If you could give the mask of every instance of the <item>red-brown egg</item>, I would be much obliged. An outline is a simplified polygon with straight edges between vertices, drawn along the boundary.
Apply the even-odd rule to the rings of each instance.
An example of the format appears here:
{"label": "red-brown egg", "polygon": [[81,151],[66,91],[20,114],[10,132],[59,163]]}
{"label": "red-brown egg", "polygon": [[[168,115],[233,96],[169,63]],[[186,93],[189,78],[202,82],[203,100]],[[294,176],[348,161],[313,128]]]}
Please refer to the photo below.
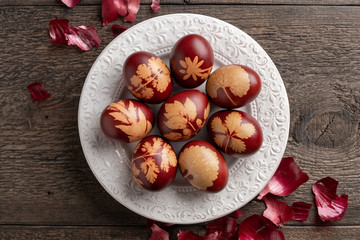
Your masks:
{"label": "red-brown egg", "polygon": [[137,184],[143,188],[149,190],[153,191],[157,191],[163,189],[169,185],[174,179],[176,175],[178,162],[177,159],[176,154],[172,146],[165,140],[158,136],[152,135],[146,137],[139,142],[135,148],[132,157],[132,170],[134,178]]}
{"label": "red-brown egg", "polygon": [[261,88],[261,81],[259,75],[252,69],[246,66],[238,65],[225,65],[215,70],[210,76],[206,84],[206,90],[207,94],[213,103],[221,107],[228,108],[236,108],[241,107],[250,102],[256,98],[260,92]]}
{"label": "red-brown egg", "polygon": [[241,156],[250,155],[258,151],[262,144],[263,139],[263,135],[262,130],[257,120],[250,115],[244,112],[235,110],[223,110],[215,113],[210,117],[207,126],[208,132],[210,137],[213,141],[221,150],[227,154],[235,156]]}
{"label": "red-brown egg", "polygon": [[151,109],[146,105],[136,100],[127,99],[123,99],[116,102],[114,102],[107,106],[102,113],[100,118],[100,122],[101,128],[105,136],[109,138],[123,142],[134,142],[139,140],[146,136],[151,130],[153,125],[154,119],[154,115]]}
{"label": "red-brown egg", "polygon": [[187,90],[175,94],[165,101],[160,108],[158,112],[157,122],[158,128],[162,136],[171,141],[182,141],[187,140],[196,135],[204,125],[208,117],[210,109],[210,104],[206,95],[200,91],[196,90]]}
{"label": "red-brown egg", "polygon": [[228,179],[228,168],[225,160],[221,153],[211,144],[203,140],[192,140],[183,146],[180,151],[178,159],[180,172],[187,181],[194,187],[200,190],[211,192],[217,192],[221,190],[226,186]]}
{"label": "red-brown egg", "polygon": [[213,67],[214,61],[214,56],[212,48],[208,41],[203,37],[199,35],[195,34],[191,34],[183,37],[178,40],[173,47],[170,54],[170,66],[171,72],[176,82],[181,86],[187,88],[194,88],[201,85],[207,79],[210,74]]}
{"label": "red-brown egg", "polygon": [[130,55],[126,60],[123,67],[123,71],[124,81],[128,89],[135,97],[144,102],[149,103],[158,103],[162,102],[169,97],[172,91],[173,85],[171,76],[170,71],[165,63],[158,57],[153,54],[143,51],[139,51],[141,52],[136,52]]}

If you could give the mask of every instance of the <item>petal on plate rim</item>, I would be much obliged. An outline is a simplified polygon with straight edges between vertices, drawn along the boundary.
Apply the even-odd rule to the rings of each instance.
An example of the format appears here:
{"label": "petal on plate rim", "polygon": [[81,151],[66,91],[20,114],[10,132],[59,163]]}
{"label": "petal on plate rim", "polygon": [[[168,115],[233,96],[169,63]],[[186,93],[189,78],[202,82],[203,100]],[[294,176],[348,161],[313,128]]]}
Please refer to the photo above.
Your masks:
{"label": "petal on plate rim", "polygon": [[283,226],[285,222],[292,220],[294,216],[294,210],[284,202],[276,200],[273,196],[267,196],[263,198],[263,199],[267,207],[263,214],[264,217],[272,221],[275,225],[279,226]]}
{"label": "petal on plate rim", "polygon": [[279,196],[286,196],[290,194],[295,191],[298,187],[304,183],[309,180],[308,175],[301,170],[292,157],[282,158],[282,159],[278,168],[273,176],[263,190],[259,193],[258,199],[261,199],[268,193]]}

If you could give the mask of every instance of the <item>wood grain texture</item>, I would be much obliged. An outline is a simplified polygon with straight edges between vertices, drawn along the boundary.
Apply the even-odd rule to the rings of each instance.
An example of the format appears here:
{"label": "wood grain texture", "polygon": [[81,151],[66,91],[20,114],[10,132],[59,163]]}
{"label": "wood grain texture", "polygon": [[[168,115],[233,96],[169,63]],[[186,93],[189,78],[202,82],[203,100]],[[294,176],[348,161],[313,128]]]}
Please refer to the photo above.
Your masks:
{"label": "wood grain texture", "polygon": [[[189,5],[220,4],[225,5],[229,4],[234,5],[306,5],[329,6],[331,5],[336,6],[359,6],[360,2],[357,0],[294,0],[161,0],[160,5],[175,4],[185,4]],[[30,0],[26,1],[20,0],[0,0],[0,6],[28,6],[43,5],[47,6],[52,5],[56,5],[66,7],[60,0]],[[101,5],[102,0],[82,0],[75,6]],[[147,5],[151,4],[152,0],[142,0],[139,2],[143,5]]]}
{"label": "wood grain texture", "polygon": [[[97,181],[90,170],[82,153],[77,128],[77,109],[83,83],[93,62],[113,37],[109,26],[102,27],[101,9],[99,5],[81,6],[71,9],[54,5],[55,1],[48,5],[38,6],[14,6],[2,6],[10,1],[0,1],[0,59],[0,163],[0,239],[29,239],[32,233],[38,239],[85,238],[90,235],[92,239],[147,239],[146,219],[133,213],[112,199]],[[359,236],[360,214],[359,174],[360,150],[360,139],[359,134],[360,114],[360,6],[240,5],[232,6],[227,4],[219,6],[183,5],[162,5],[160,12],[150,12],[148,6],[141,6],[137,19],[134,24],[124,23],[119,19],[114,24],[131,26],[143,20],[156,16],[173,13],[196,13],[212,16],[228,22],[248,33],[266,50],[280,71],[288,93],[291,109],[291,127],[285,156],[293,156],[302,169],[309,174],[310,180],[289,196],[280,199],[290,204],[295,201],[304,201],[314,204],[310,185],[323,177],[330,176],[340,181],[338,194],[349,194],[349,207],[343,219],[335,223],[322,223],[317,216],[315,206],[311,210],[308,222],[289,221],[283,230],[288,239],[355,239]],[[72,46],[51,44],[48,32],[48,21],[54,18],[68,18],[71,25],[91,25],[96,27],[102,42],[100,46],[84,52]],[[35,81],[41,82],[52,95],[51,99],[41,104],[33,103],[25,87]],[[255,200],[243,207],[244,218],[254,213],[261,214],[266,208],[261,201]],[[185,227],[202,233],[203,224]],[[41,108],[64,102],[61,106],[45,110]],[[176,235],[177,226],[170,229],[172,237]],[[325,228],[314,228],[309,226],[329,226]],[[43,1],[28,1],[36,5]]]}

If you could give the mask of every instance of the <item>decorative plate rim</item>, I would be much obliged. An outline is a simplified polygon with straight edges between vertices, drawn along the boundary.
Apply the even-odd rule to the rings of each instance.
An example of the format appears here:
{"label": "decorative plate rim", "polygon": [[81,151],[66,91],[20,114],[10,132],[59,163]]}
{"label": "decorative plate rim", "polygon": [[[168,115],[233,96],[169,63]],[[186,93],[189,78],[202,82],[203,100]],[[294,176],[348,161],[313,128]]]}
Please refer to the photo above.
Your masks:
{"label": "decorative plate rim", "polygon": [[[90,168],[99,182],[110,195],[120,203],[134,212],[147,218],[158,221],[179,224],[194,224],[212,220],[226,215],[240,208],[257,196],[270,179],[276,170],[284,153],[288,139],[290,116],[288,98],[284,84],[276,67],[268,55],[258,43],[243,31],[232,25],[216,18],[197,14],[180,14],[163,15],[146,20],[135,25],[118,36],[102,51],[92,66],[84,83],[79,102],[78,117],[78,124],[80,140],[85,157]],[[264,143],[258,152],[251,156],[231,162],[229,182],[226,188],[218,193],[212,194],[179,187],[171,186],[160,192],[149,192],[138,187],[132,178],[129,161],[129,151],[134,145],[126,145],[112,142],[102,135],[99,125],[100,114],[107,104],[124,95],[124,84],[120,81],[123,61],[131,52],[143,50],[150,51],[166,57],[172,44],[183,35],[192,33],[201,33],[212,45],[219,66],[227,63],[242,64],[252,67],[260,76],[262,80],[262,89],[257,99],[247,106],[245,110],[250,112],[259,121],[264,133]],[[228,163],[233,160],[226,159]]]}

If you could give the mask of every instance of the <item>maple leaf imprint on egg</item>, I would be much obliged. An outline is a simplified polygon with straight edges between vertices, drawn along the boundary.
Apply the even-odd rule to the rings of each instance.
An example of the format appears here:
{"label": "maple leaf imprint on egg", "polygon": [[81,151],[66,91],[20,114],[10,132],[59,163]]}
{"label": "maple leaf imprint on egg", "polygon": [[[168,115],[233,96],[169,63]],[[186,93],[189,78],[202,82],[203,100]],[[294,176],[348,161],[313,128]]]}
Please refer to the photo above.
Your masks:
{"label": "maple leaf imprint on egg", "polygon": [[[209,187],[213,186],[213,182],[217,179],[218,175],[219,168],[219,164],[217,161],[217,154],[212,150],[208,148],[203,146],[195,145],[184,149],[184,150],[181,154],[182,164],[179,166],[183,166],[179,170],[184,174],[184,178],[188,179],[193,185],[200,189],[205,190]],[[207,165],[216,166],[209,168],[204,168],[204,166],[209,166]]]}
{"label": "maple leaf imprint on egg", "polygon": [[124,102],[120,101],[121,102],[112,103],[109,105],[108,110],[114,111],[109,113],[115,120],[121,123],[114,126],[121,130],[127,135],[130,142],[135,141],[141,138],[144,134],[144,132],[146,136],[151,130],[152,126],[151,122],[147,120],[145,115],[140,108],[134,106],[133,102],[130,101],[129,105],[130,106],[126,107]]}
{"label": "maple leaf imprint on egg", "polygon": [[220,73],[215,71],[212,75],[210,81],[212,82],[208,86],[207,92],[211,98],[217,98],[217,90],[222,89],[228,99],[235,105],[236,104],[229,94],[229,90],[234,96],[241,97],[246,95],[250,88],[250,83],[249,76],[245,69],[238,66],[226,66],[227,70],[224,70]]}
{"label": "maple leaf imprint on egg", "polygon": [[132,76],[130,80],[132,85],[128,87],[129,90],[135,97],[140,98],[150,99],[154,94],[153,88],[157,90],[157,91],[161,93],[165,91],[170,83],[171,79],[170,72],[165,63],[159,58],[151,57],[146,64],[142,64],[137,67],[136,74]]}
{"label": "maple leaf imprint on egg", "polygon": [[169,128],[175,130],[182,130],[182,134],[172,134],[171,137],[176,137],[178,141],[181,137],[190,137],[193,132],[197,132],[197,128],[191,123],[195,121],[198,126],[199,121],[196,122],[197,113],[197,109],[195,104],[187,97],[184,104],[181,102],[176,100],[172,103],[165,103],[165,111],[164,115],[167,119],[164,124]]}
{"label": "maple leaf imprint on egg", "polygon": [[246,145],[243,139],[247,139],[253,135],[254,135],[256,131],[254,125],[250,123],[242,123],[242,117],[240,113],[236,112],[231,112],[226,118],[224,122],[218,117],[215,117],[211,122],[211,128],[213,132],[214,130],[215,135],[214,140],[217,145],[224,148],[226,153],[228,146],[234,151],[240,153],[246,151]]}
{"label": "maple leaf imprint on egg", "polygon": [[210,67],[205,69],[200,68],[202,64],[203,66],[204,60],[201,60],[199,63],[199,59],[198,56],[195,56],[194,60],[192,61],[190,57],[185,57],[185,62],[184,60],[180,60],[180,65],[185,69],[180,69],[179,72],[183,74],[184,74],[183,79],[184,80],[188,80],[191,76],[193,80],[196,81],[198,80],[198,76],[201,79],[206,79],[209,75],[211,71],[213,66]]}

